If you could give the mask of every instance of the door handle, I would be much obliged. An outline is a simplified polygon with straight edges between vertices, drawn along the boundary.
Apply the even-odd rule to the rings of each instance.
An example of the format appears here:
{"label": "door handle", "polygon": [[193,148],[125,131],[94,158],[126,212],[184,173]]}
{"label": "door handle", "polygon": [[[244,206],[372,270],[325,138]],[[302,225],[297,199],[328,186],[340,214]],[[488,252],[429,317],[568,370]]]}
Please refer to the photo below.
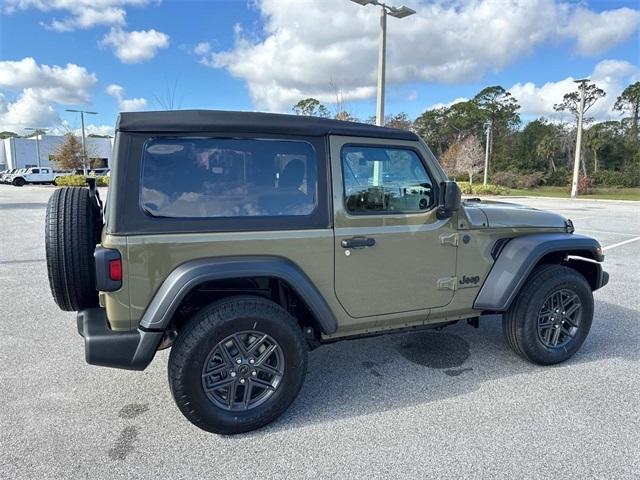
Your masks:
{"label": "door handle", "polygon": [[341,247],[345,248],[371,247],[375,245],[375,238],[370,238],[356,237],[349,239],[343,239],[341,242]]}

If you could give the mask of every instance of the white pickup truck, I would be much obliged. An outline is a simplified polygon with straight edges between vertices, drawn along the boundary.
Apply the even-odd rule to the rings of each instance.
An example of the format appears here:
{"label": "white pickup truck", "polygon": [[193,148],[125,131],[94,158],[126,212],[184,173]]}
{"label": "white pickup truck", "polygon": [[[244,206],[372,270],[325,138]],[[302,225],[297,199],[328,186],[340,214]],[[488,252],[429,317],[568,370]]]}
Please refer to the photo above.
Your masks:
{"label": "white pickup truck", "polygon": [[11,183],[15,186],[22,186],[26,184],[53,184],[57,178],[61,176],[69,175],[69,173],[54,172],[52,168],[48,167],[33,167],[19,170],[10,176],[7,183]]}

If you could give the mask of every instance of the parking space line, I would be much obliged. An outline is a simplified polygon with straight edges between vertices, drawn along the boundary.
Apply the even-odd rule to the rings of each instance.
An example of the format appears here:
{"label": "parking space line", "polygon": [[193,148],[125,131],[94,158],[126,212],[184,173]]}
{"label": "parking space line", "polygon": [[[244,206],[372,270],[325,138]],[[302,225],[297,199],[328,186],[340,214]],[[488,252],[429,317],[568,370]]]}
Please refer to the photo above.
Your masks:
{"label": "parking space line", "polygon": [[603,251],[618,247],[627,244],[640,240],[640,236],[630,239],[611,245],[602,248]]}
{"label": "parking space line", "polygon": [[586,232],[593,233],[609,235],[613,235],[626,236],[635,237],[639,235],[636,233],[626,233],[620,232],[606,231],[587,229],[583,229],[578,227],[576,230],[576,233]]}

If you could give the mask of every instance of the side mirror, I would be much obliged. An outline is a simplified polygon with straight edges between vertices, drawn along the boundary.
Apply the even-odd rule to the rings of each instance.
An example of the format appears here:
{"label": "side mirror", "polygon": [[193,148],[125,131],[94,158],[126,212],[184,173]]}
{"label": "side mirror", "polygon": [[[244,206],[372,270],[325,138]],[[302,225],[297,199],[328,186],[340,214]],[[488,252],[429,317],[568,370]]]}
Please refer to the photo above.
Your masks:
{"label": "side mirror", "polygon": [[460,208],[461,202],[461,191],[456,182],[450,181],[440,183],[440,192],[439,205],[437,211],[437,219],[445,219],[449,218]]}

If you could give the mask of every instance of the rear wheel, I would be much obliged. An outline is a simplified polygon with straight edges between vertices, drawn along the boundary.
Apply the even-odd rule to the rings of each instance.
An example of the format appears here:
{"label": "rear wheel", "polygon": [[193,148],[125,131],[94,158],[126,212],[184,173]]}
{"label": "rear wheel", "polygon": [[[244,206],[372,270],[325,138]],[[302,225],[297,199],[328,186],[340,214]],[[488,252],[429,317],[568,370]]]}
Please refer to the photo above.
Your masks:
{"label": "rear wheel", "polygon": [[25,185],[26,183],[25,179],[20,177],[16,178],[12,182],[14,186],[21,187]]}
{"label": "rear wheel", "polygon": [[189,421],[200,428],[213,433],[230,434],[245,432],[264,426],[280,416],[295,399],[303,383],[306,371],[307,355],[306,343],[296,320],[285,310],[278,305],[261,297],[244,296],[228,298],[212,304],[196,314],[179,334],[172,348],[169,363],[169,384],[177,406]]}
{"label": "rear wheel", "polygon": [[69,187],[56,190],[49,200],[46,213],[45,238],[45,245],[50,288],[55,301],[63,311],[77,311],[98,305],[98,295],[95,282],[95,263],[93,255],[101,233],[102,219],[99,207],[86,188],[78,187]]}
{"label": "rear wheel", "polygon": [[584,277],[575,270],[559,265],[543,265],[535,269],[503,318],[503,327],[506,341],[517,354],[536,364],[547,365],[563,362],[575,354],[586,338],[591,326],[593,315],[593,298],[590,286]]}

